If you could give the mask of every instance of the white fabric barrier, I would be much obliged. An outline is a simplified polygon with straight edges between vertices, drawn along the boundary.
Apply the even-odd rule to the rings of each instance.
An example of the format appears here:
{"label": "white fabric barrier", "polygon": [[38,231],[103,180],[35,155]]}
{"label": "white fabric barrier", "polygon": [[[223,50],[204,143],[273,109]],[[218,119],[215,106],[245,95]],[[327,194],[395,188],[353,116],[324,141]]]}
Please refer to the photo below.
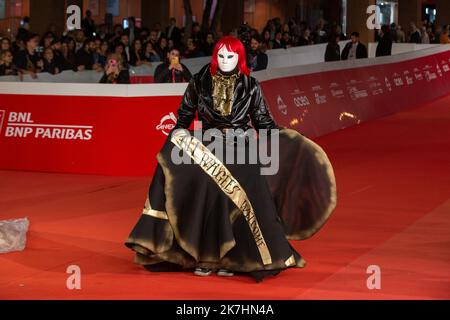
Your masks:
{"label": "white fabric barrier", "polygon": [[[405,43],[393,43],[392,50],[392,55],[395,55],[410,52],[426,49],[439,46],[441,45],[437,44],[425,44]],[[374,58],[376,55],[376,51],[378,43],[376,42],[370,42],[368,48],[368,54],[369,58]]]}
{"label": "white fabric barrier", "polygon": [[[277,49],[267,51],[269,62],[268,69],[312,64],[324,62],[324,57],[326,44],[315,45],[289,48],[290,49]],[[103,74],[93,71],[74,72],[72,71],[65,71],[60,74],[54,75],[43,73],[39,74],[37,79],[33,79],[27,75],[23,76],[22,82],[41,82],[64,83],[98,83]],[[193,74],[197,73],[202,67],[210,62],[211,57],[199,57],[201,58],[186,59],[182,61]],[[153,76],[155,70],[159,63],[154,63],[150,66],[130,67],[130,76]],[[5,76],[0,78],[0,82],[12,82],[21,81],[18,76]],[[348,41],[342,41],[340,44],[342,50]]]}
{"label": "white fabric barrier", "polygon": [[[56,75],[54,75],[47,73],[40,73],[37,75],[38,79],[32,79],[30,75],[24,75],[21,82],[33,82],[56,83],[98,83],[103,75],[103,73],[98,72],[94,71],[90,71],[76,72],[69,70]],[[19,76],[4,76],[0,78],[0,82],[20,82],[21,80]]]}
{"label": "white fabric barrier", "polygon": [[[321,44],[317,45],[305,46],[284,49],[267,50],[269,61],[268,70],[289,67],[312,65],[324,62],[324,56],[327,44]],[[45,73],[39,74],[37,79],[33,79],[27,75],[23,76],[22,80],[17,76],[6,76],[0,77],[0,82],[16,82],[20,81],[27,82],[73,83],[98,83],[103,74],[95,71],[72,72],[74,71],[65,71],[60,74],[56,75]],[[396,55],[430,48],[440,46],[435,44],[429,45],[407,44],[401,44],[393,43],[392,55]],[[210,62],[211,57],[202,57],[200,58],[186,59],[182,61],[193,74],[197,73],[203,66]],[[155,70],[159,63],[154,63],[150,66],[130,67],[130,76],[153,76]],[[369,58],[375,57],[377,43],[369,43]],[[340,41],[341,52],[349,41]]]}

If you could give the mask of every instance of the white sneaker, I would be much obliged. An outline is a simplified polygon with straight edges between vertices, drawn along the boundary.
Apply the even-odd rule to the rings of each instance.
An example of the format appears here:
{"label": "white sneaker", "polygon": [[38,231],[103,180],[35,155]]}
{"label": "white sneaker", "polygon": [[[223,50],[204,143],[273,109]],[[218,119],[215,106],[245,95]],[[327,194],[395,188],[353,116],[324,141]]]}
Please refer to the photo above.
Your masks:
{"label": "white sneaker", "polygon": [[229,277],[234,276],[234,273],[232,271],[225,269],[220,269],[217,271],[217,275],[223,277]]}
{"label": "white sneaker", "polygon": [[195,275],[199,276],[203,276],[203,277],[211,275],[212,271],[211,269],[205,268],[197,267],[194,272]]}

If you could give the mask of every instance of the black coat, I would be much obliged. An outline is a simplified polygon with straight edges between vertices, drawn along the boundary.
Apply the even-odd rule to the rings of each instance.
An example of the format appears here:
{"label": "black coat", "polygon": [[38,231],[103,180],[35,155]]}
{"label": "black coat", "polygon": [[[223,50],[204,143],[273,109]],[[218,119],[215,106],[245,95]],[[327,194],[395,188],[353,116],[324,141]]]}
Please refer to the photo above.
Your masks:
{"label": "black coat", "polygon": [[38,71],[38,63],[41,59],[38,55],[37,53],[29,54],[28,50],[21,50],[14,55],[14,64],[18,69],[23,70],[31,71],[35,72]]}
{"label": "black coat", "polygon": [[83,48],[76,53],[75,59],[75,63],[76,67],[80,66],[84,66],[86,70],[92,70],[94,58],[92,53],[90,52],[88,52]]}
{"label": "black coat", "polygon": [[412,33],[410,37],[410,43],[422,44],[421,43],[422,41],[420,32],[418,31],[416,31]]}
{"label": "black coat", "polygon": [[268,55],[263,52],[249,52],[247,55],[247,64],[252,71],[258,71],[267,69],[268,63]]}
{"label": "black coat", "polygon": [[192,75],[186,66],[181,63],[183,70],[182,72],[173,69],[169,70],[170,63],[166,62],[159,65],[158,66],[155,71],[154,78],[155,83],[177,83],[188,82],[192,79]]}
{"label": "black coat", "polygon": [[130,80],[129,71],[127,70],[121,70],[117,78],[110,78],[105,72],[99,83],[108,84],[130,84]]}
{"label": "black coat", "polygon": [[129,65],[134,66],[136,66],[138,61],[140,60],[144,60],[141,52],[135,52],[134,50],[130,50],[130,58]]}
{"label": "black coat", "polygon": [[340,61],[341,58],[340,53],[340,47],[338,43],[334,42],[329,42],[326,48],[325,57],[325,62],[338,61]]}
{"label": "black coat", "polygon": [[191,80],[185,93],[178,111],[178,121],[175,128],[189,128],[197,113],[199,121],[203,122],[203,130],[214,128],[221,129],[241,129],[246,130],[250,128],[249,124],[250,120],[255,129],[273,129],[278,128],[270,113],[263,96],[261,88],[256,80],[252,77],[241,74],[235,86],[234,101],[231,115],[227,116],[223,116],[219,111],[215,110],[212,95],[212,76],[208,64],[197,74]]}
{"label": "black coat", "polygon": [[[356,59],[360,59],[367,58],[368,56],[367,49],[365,45],[359,42],[356,49]],[[352,42],[349,42],[345,47],[341,55],[341,60],[347,60],[348,58],[348,56],[352,47]]]}
{"label": "black coat", "polygon": [[181,41],[181,31],[178,27],[174,27],[169,37],[169,33],[170,27],[167,27],[166,29],[166,33],[165,33],[168,38],[168,39],[173,40],[175,44],[179,44]]}
{"label": "black coat", "polygon": [[86,18],[85,17],[82,21],[82,28],[85,32],[86,36],[89,38],[93,37],[93,33],[95,32],[95,24],[94,20],[90,20]]}
{"label": "black coat", "polygon": [[378,43],[376,51],[376,57],[385,56],[390,56],[392,51],[392,46],[393,42],[391,37],[388,35],[386,34],[381,37]]}

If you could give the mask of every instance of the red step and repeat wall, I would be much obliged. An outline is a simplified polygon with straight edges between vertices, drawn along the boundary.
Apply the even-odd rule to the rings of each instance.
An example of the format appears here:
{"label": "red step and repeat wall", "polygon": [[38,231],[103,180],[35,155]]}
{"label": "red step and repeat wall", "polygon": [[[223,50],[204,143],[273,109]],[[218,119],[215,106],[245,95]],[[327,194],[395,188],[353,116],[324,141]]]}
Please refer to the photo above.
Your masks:
{"label": "red step and repeat wall", "polygon": [[[72,96],[39,94],[0,94],[0,169],[25,170],[73,173],[135,176],[152,174],[156,164],[156,155],[176,122],[176,111],[180,102],[182,90],[179,95],[135,97]],[[261,82],[265,96],[273,114],[279,124],[295,129],[310,137],[315,137],[424,103],[450,93],[450,51],[444,51],[406,61],[278,78]]]}

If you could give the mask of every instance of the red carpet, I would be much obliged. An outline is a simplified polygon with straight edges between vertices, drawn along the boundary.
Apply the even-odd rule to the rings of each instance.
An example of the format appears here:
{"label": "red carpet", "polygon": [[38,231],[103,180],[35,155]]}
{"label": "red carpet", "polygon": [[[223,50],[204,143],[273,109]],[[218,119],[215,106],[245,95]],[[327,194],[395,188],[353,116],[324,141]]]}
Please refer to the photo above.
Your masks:
{"label": "red carpet", "polygon": [[[0,220],[27,216],[31,222],[28,246],[25,252],[0,255],[0,299],[348,299],[416,299],[425,298],[450,299],[450,96],[419,108],[367,123],[320,138],[319,142],[329,154],[335,168],[338,185],[338,207],[326,227],[311,240],[293,243],[309,264],[305,269],[291,269],[258,285],[247,277],[221,278],[215,276],[199,278],[187,273],[149,273],[132,263],[133,254],[122,245],[139,216],[145,199],[150,178],[120,178],[0,171]],[[66,288],[66,268],[70,265],[79,265],[82,273],[81,290],[71,291]],[[381,267],[381,290],[369,290],[366,285],[368,275],[365,271],[370,264]]]}

